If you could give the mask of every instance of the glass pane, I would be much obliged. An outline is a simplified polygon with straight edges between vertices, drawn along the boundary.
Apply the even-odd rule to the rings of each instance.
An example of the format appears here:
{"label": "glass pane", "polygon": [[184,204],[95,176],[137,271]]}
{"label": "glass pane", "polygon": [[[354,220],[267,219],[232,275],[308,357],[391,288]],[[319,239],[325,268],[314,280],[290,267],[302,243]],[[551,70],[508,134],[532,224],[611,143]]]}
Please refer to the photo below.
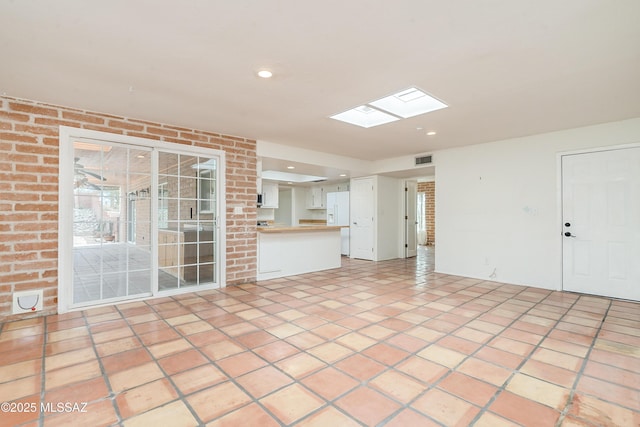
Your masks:
{"label": "glass pane", "polygon": [[178,167],[179,163],[178,158],[179,156],[176,154],[164,152],[159,152],[159,168],[158,173],[162,175],[178,175]]}
{"label": "glass pane", "polygon": [[151,223],[150,212],[150,180],[151,165],[149,152],[124,146],[88,143],[75,143],[74,208],[74,262],[73,303],[78,304],[99,303],[102,299],[123,298],[137,294],[149,294],[151,289],[150,258]]}

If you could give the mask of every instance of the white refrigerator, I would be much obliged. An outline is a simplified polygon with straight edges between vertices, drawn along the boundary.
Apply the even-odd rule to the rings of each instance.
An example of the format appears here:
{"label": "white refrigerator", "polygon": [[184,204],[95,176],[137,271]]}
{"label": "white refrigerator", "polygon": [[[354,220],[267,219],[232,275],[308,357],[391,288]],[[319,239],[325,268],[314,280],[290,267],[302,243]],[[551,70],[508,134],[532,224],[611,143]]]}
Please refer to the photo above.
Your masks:
{"label": "white refrigerator", "polygon": [[349,217],[349,194],[348,190],[343,192],[331,192],[327,193],[326,209],[327,219],[327,225],[336,226],[334,225],[346,226],[341,229],[341,254],[349,256]]}

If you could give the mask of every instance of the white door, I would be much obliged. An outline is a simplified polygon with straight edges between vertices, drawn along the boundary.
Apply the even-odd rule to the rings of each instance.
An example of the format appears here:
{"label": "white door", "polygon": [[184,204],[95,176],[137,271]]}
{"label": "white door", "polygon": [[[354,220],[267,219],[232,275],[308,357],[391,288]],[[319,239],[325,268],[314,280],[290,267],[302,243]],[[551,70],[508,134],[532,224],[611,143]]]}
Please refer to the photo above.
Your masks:
{"label": "white door", "polygon": [[373,260],[374,254],[374,229],[373,225],[374,221],[375,202],[374,197],[373,182],[373,178],[365,178],[352,181],[350,198],[351,202],[350,249],[350,257],[355,258]]}
{"label": "white door", "polygon": [[413,257],[417,255],[417,181],[406,181],[405,184],[405,258]]}
{"label": "white door", "polygon": [[562,156],[563,261],[563,290],[635,300],[640,300],[640,147],[621,149]]}

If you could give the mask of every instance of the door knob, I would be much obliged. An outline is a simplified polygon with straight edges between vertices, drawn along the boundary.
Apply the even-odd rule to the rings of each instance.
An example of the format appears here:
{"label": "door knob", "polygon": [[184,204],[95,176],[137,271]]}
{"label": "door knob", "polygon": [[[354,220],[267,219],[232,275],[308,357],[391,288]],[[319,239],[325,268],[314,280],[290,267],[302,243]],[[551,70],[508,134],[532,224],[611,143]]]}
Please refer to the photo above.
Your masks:
{"label": "door knob", "polygon": [[572,225],[568,222],[567,222],[563,225],[566,227],[570,227]]}
{"label": "door knob", "polygon": [[569,237],[573,237],[573,238],[577,237],[573,235],[569,232],[565,232],[564,235],[564,236]]}

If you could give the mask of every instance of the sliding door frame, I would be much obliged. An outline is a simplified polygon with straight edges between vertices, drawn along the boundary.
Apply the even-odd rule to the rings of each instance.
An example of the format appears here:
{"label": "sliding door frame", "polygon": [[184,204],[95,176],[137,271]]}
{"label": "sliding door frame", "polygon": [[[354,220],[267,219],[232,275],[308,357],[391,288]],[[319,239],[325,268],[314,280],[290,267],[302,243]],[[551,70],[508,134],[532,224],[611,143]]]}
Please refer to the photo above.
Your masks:
{"label": "sliding door frame", "polygon": [[[74,307],[71,289],[73,285],[73,222],[74,148],[73,139],[92,140],[98,143],[118,143],[148,148],[152,149],[151,234],[153,240],[150,244],[151,248],[151,273],[152,277],[151,296],[147,297],[127,299],[126,302],[141,300],[162,296],[189,293],[226,287],[226,186],[225,175],[226,163],[224,151],[207,148],[168,143],[156,140],[64,126],[59,127],[59,154],[58,265],[58,312],[62,313],[106,305],[112,305],[113,303],[98,304],[90,306]],[[158,163],[157,159],[159,150],[183,153],[187,155],[213,157],[218,160],[217,175],[217,183],[216,248],[216,275],[214,283],[162,291],[158,290],[158,193]]]}

